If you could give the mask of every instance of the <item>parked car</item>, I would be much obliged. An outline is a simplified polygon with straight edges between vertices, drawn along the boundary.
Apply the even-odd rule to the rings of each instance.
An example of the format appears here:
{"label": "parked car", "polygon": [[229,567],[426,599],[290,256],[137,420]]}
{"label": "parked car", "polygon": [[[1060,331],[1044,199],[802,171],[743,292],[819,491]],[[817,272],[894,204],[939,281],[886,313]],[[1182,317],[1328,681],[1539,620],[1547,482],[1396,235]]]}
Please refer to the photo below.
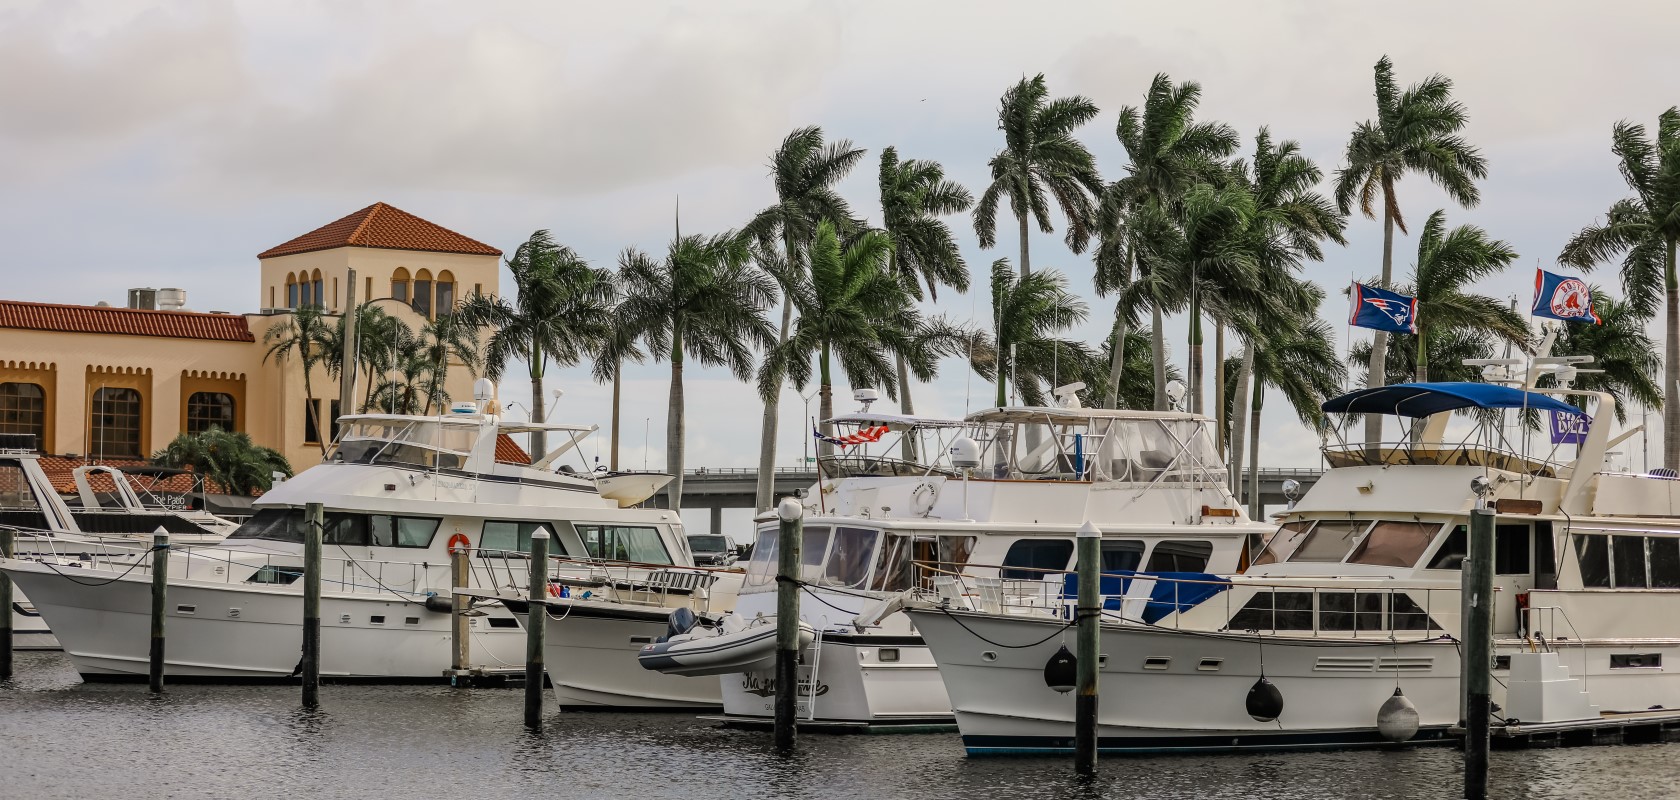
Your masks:
{"label": "parked car", "polygon": [[734,543],[727,535],[713,534],[697,534],[686,537],[697,566],[729,566],[737,560],[737,551]]}

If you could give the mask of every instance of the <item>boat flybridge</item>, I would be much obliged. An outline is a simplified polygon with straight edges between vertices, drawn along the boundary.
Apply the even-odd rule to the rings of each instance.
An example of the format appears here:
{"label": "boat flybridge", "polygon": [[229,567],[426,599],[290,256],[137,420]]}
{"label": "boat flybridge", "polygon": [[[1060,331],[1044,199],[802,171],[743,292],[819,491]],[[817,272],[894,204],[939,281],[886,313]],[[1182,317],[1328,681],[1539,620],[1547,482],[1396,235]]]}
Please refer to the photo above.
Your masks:
{"label": "boat flybridge", "polygon": [[[576,447],[594,427],[542,422],[511,422],[468,401],[436,416],[365,414],[340,417],[341,432],[321,463],[277,485],[255,502],[256,513],[218,546],[170,546],[167,672],[173,679],[257,680],[289,678],[301,661],[305,505],[325,505],[322,617],[322,674],[331,678],[373,680],[443,680],[460,668],[509,671],[523,664],[523,640],[516,619],[497,605],[469,613],[470,664],[452,664],[452,553],[467,552],[471,585],[498,589],[526,585],[530,536],[540,527],[553,535],[553,551],[595,566],[632,554],[637,561],[686,565],[692,562],[675,511],[633,508],[670,479],[664,475],[595,473],[559,463],[568,453],[583,463]],[[84,679],[135,679],[147,674],[150,564],[133,551],[77,544],[44,558],[0,560],[2,568],[30,595]],[[498,437],[540,431],[558,445],[529,464],[496,460]],[[490,386],[481,381],[479,402],[490,403]]]}
{"label": "boat flybridge", "polygon": [[[939,671],[910,618],[887,610],[887,602],[912,589],[994,610],[1005,605],[1055,606],[1081,523],[1093,519],[1103,526],[1102,558],[1109,569],[1231,573],[1237,571],[1245,539],[1274,529],[1248,520],[1226,487],[1224,466],[1214,450],[1210,419],[1185,413],[1081,408],[1073,386],[1060,393],[1059,407],[992,407],[959,420],[860,411],[831,419],[845,448],[819,456],[820,480],[803,498],[800,615],[813,635],[799,666],[799,719],[804,726],[840,728],[949,725],[953,714]],[[777,523],[774,514],[762,517],[736,610],[717,626],[670,637],[643,650],[643,666],[679,675],[720,675],[726,722],[761,725],[773,717],[774,673],[761,651],[771,639],[756,635],[772,625],[776,611]],[[920,460],[903,459],[905,437],[913,439]]]}
{"label": "boat flybridge", "polygon": [[[1610,438],[1616,415],[1611,395],[1568,388],[1578,358],[1536,359],[1533,368],[1515,376],[1498,363],[1486,372],[1507,382],[1402,384],[1358,391],[1324,402],[1323,411],[1346,418],[1375,413],[1413,422],[1415,435],[1396,443],[1338,443],[1325,448],[1331,468],[1282,518],[1283,524],[1243,574],[1227,579],[1160,577],[1153,581],[1197,602],[1152,610],[1115,598],[1105,601],[1099,747],[1108,752],[1357,746],[1442,741],[1460,717],[1461,565],[1468,552],[1467,515],[1478,506],[1494,509],[1494,700],[1504,721],[1546,725],[1680,707],[1680,677],[1664,670],[1680,663],[1680,483],[1671,472],[1627,474],[1607,470],[1606,450],[1639,429]],[[1068,631],[1071,594],[1058,615],[1044,615],[1027,606],[971,610],[928,595],[905,602],[944,676],[968,752],[1060,752],[1073,747],[1074,699],[1040,677]],[[1577,443],[1528,449],[1504,422],[1529,412],[1559,415]],[[1475,422],[1460,439],[1447,435],[1452,414],[1468,415]],[[1559,386],[1536,389],[1530,376],[1544,369],[1557,375]]]}

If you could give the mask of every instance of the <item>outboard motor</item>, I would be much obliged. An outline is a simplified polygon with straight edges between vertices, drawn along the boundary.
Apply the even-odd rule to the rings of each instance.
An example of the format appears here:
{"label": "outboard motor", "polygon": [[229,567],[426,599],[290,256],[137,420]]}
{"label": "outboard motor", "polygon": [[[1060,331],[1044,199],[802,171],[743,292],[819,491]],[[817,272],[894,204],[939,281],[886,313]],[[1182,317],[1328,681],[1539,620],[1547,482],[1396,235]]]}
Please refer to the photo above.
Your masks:
{"label": "outboard motor", "polygon": [[673,637],[691,632],[698,625],[698,618],[691,609],[684,607],[677,607],[669,616],[667,634],[659,641],[668,641]]}

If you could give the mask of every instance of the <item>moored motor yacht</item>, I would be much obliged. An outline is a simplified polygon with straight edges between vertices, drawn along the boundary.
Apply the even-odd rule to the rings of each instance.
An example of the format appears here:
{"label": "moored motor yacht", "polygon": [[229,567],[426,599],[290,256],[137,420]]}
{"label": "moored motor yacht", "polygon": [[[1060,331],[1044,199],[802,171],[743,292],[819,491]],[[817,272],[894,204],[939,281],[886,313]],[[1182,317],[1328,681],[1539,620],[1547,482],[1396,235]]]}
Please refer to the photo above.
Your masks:
{"label": "moored motor yacht", "polygon": [[[1207,419],[1189,414],[1080,408],[1071,386],[1058,407],[991,408],[957,420],[862,411],[834,418],[844,451],[819,458],[820,481],[803,499],[800,614],[815,636],[801,656],[798,717],[802,725],[840,729],[949,726],[953,718],[944,683],[917,627],[904,614],[882,613],[883,604],[906,590],[925,589],[993,609],[1006,602],[1054,607],[1063,588],[1055,572],[1069,566],[1079,523],[1093,517],[1108,524],[1101,552],[1110,568],[1196,573],[1237,571],[1245,539],[1273,529],[1248,520],[1226,489],[1224,469],[1214,452]],[[684,641],[701,641],[708,635],[730,637],[767,624],[776,617],[777,522],[762,517],[735,613]],[[769,665],[723,675],[724,721],[747,726],[771,721],[775,682]],[[915,460],[900,458],[905,437],[913,437]],[[654,659],[650,667],[679,672],[686,667]],[[966,576],[967,593],[956,582]]]}
{"label": "moored motor yacht", "polygon": [[[511,423],[470,403],[459,403],[444,415],[363,414],[340,417],[342,432],[321,463],[276,486],[255,503],[256,514],[218,546],[172,546],[169,560],[167,673],[172,680],[283,680],[296,673],[301,651],[304,508],[311,502],[325,505],[322,611],[322,676],[382,681],[443,680],[458,666],[514,670],[524,662],[524,643],[517,621],[500,606],[476,610],[470,619],[470,665],[453,664],[451,551],[470,551],[472,586],[523,587],[530,534],[541,526],[553,532],[556,552],[584,560],[600,559],[621,542],[662,549],[676,565],[690,562],[674,512],[629,507],[645,498],[631,488],[659,483],[646,475],[624,481],[556,465],[595,428],[555,423]],[[149,563],[132,550],[66,544],[38,558],[0,561],[0,565],[28,594],[84,679],[137,679],[147,674]],[[497,437],[541,430],[559,445],[529,464],[497,461]],[[611,482],[614,500],[603,496],[602,479]]]}
{"label": "moored motor yacht", "polygon": [[[1105,752],[1369,746],[1446,740],[1460,713],[1461,565],[1468,552],[1468,513],[1479,504],[1494,509],[1494,700],[1502,720],[1555,725],[1680,707],[1680,680],[1663,670],[1680,658],[1680,483],[1670,476],[1619,474],[1605,470],[1615,403],[1609,395],[1561,388],[1528,390],[1518,386],[1472,383],[1404,384],[1360,391],[1324,403],[1329,414],[1388,414],[1420,423],[1419,435],[1400,443],[1330,445],[1325,453],[1332,467],[1283,518],[1283,524],[1244,574],[1225,579],[1161,578],[1203,596],[1199,603],[1149,619],[1108,604],[1101,625],[1099,748]],[[1073,747],[1074,700],[1046,685],[1044,668],[1070,634],[1068,616],[967,608],[925,596],[904,601],[945,677],[966,749],[972,754],[1063,752]],[[1488,418],[1531,410],[1568,415],[1579,411],[1562,400],[1580,398],[1594,412],[1572,458],[1523,452]],[[1453,412],[1480,414],[1482,422],[1456,443],[1444,435]],[[1415,725],[1379,725],[1384,711],[1414,708]]]}

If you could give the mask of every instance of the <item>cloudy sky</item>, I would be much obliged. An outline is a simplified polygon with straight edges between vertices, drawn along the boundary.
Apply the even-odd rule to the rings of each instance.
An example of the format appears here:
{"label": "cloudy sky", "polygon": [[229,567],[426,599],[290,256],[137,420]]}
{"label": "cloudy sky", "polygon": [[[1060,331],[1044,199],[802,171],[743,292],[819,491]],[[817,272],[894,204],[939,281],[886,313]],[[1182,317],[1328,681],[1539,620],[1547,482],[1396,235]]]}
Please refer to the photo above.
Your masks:
{"label": "cloudy sky", "polygon": [[[183,286],[196,310],[254,311],[259,301],[255,253],[375,201],[385,201],[509,251],[539,227],[603,265],[629,245],[657,251],[669,237],[679,195],[685,232],[733,228],[773,200],[767,156],[792,127],[815,124],[872,152],[841,188],[878,222],[873,159],[883,146],[944,163],[950,176],[978,190],[1000,139],[994,122],[998,95],[1016,79],[1044,72],[1054,94],[1086,94],[1103,112],[1081,133],[1110,177],[1126,168],[1112,129],[1120,107],[1138,102],[1155,72],[1204,84],[1203,118],[1226,120],[1250,140],[1260,125],[1299,142],[1330,173],[1354,124],[1372,116],[1371,65],[1386,52],[1404,83],[1444,72],[1472,114],[1466,134],[1491,162],[1480,207],[1448,210],[1451,223],[1478,223],[1522,253],[1520,264],[1484,291],[1527,299],[1534,265],[1550,265],[1564,240],[1625,192],[1608,149],[1608,130],[1620,118],[1646,122],[1680,100],[1680,49],[1672,44],[1680,9],[1666,2],[1567,4],[1420,2],[1389,7],[1343,3],[802,3],[306,2],[272,3],[10,0],[0,5],[0,203],[7,298],[60,302],[120,301],[127,286]],[[721,374],[691,372],[690,465],[743,466],[755,463],[758,427],[752,391]],[[651,467],[662,461],[663,367],[638,368],[626,394],[626,460],[639,466],[646,428]],[[1363,220],[1309,277],[1336,288],[1379,269],[1380,224]],[[1264,459],[1271,465],[1314,464],[1316,444],[1275,398],[1264,433]],[[918,411],[953,414],[984,403],[990,391],[952,362],[936,385],[918,388]],[[567,418],[606,423],[606,394],[581,368],[558,373]],[[1034,238],[1034,267],[1061,269],[1082,292],[1090,287],[1090,258],[1067,253],[1058,234]],[[1448,201],[1416,177],[1400,186],[1402,208],[1417,222]],[[781,450],[789,464],[803,447],[803,401],[788,391]],[[1012,233],[992,252],[979,250],[966,218],[953,220],[973,269],[1015,251]],[[989,300],[981,293],[942,299],[942,311],[984,318]],[[1096,340],[1111,321],[1095,299],[1086,337]],[[1397,241],[1397,270],[1410,269],[1416,240]]]}

